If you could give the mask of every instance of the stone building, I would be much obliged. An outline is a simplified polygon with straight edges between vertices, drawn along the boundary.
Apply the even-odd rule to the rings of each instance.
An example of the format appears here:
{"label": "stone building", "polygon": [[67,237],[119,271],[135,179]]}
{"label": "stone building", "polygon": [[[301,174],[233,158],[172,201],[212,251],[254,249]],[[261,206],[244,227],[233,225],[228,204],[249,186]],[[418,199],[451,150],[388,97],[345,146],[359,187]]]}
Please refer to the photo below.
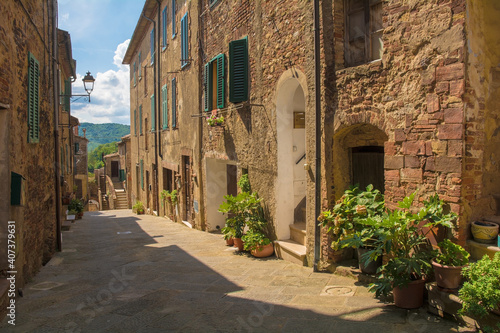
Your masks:
{"label": "stone building", "polygon": [[149,213],[164,216],[166,212],[164,203],[160,202],[160,192],[177,190],[179,194],[179,201],[177,209],[177,219],[183,221],[188,225],[202,228],[202,216],[200,172],[200,130],[201,118],[191,116],[199,114],[200,107],[199,88],[198,29],[199,1],[177,0],[153,1],[147,0],[145,4],[125,55],[123,63],[130,65],[131,127],[131,152],[132,180],[130,185],[132,203],[141,201]]}
{"label": "stone building", "polygon": [[[61,163],[64,153],[62,149],[66,143],[62,140],[63,124],[69,130],[69,105],[63,95],[70,89],[70,85],[60,84],[75,77],[75,62],[72,58],[71,49],[71,41],[67,32],[57,29],[57,1],[3,1],[0,13],[0,122],[0,186],[5,190],[0,195],[0,273],[4,277],[6,271],[16,270],[16,288],[20,288],[35,275],[42,265],[46,264],[56,250],[61,249],[61,199],[62,191],[61,174],[67,166]],[[8,220],[11,225],[15,225],[15,260],[8,261],[7,235],[12,228],[8,226]],[[68,117],[61,119],[65,112]]]}
{"label": "stone building", "polygon": [[74,161],[73,173],[74,175],[74,183],[77,189],[75,196],[79,199],[83,199],[85,203],[90,199],[89,191],[88,172],[88,149],[87,149],[89,140],[85,136],[85,131],[83,137],[78,135],[78,125],[73,130]]}
{"label": "stone building", "polygon": [[[469,225],[472,220],[497,214],[498,158],[495,149],[498,139],[497,83],[499,55],[495,34],[498,25],[493,18],[500,8],[491,2],[479,3],[468,0],[412,1],[395,0],[269,1],[238,1],[198,0],[199,20],[189,17],[189,70],[170,68],[165,75],[192,74],[193,83],[177,89],[178,94],[196,96],[191,115],[200,120],[190,133],[199,133],[199,141],[180,141],[175,137],[166,135],[159,139],[166,147],[193,144],[193,159],[198,162],[194,188],[199,190],[197,200],[200,222],[194,225],[210,232],[224,226],[224,217],[217,210],[225,195],[237,193],[236,181],[243,174],[248,174],[252,187],[264,200],[269,221],[273,226],[279,256],[311,266],[335,261],[328,236],[317,227],[316,217],[319,211],[330,208],[350,185],[359,184],[363,187],[370,184],[384,192],[389,207],[416,190],[420,201],[437,192],[459,216],[458,229],[451,236],[463,245],[469,237]],[[147,93],[143,93],[138,77],[147,77],[160,84],[151,67],[147,73],[142,64],[151,60],[144,58],[151,26],[141,17],[127,54],[126,63],[140,62],[131,69],[131,116],[137,139],[132,138],[132,155],[149,156],[148,166],[158,154],[149,155],[154,149],[139,144],[145,121],[134,117],[145,112]],[[146,157],[138,157],[132,178],[138,189],[143,187],[142,169]],[[166,65],[176,64],[183,49],[172,55],[168,41],[162,56],[168,58]],[[168,160],[163,166],[172,166],[170,175],[183,177],[183,163],[170,165]],[[156,4],[146,1],[144,13],[152,19]],[[184,1],[182,5],[193,13],[194,2]],[[143,36],[141,52],[134,37]],[[192,34],[198,34],[199,40],[193,40]]]}

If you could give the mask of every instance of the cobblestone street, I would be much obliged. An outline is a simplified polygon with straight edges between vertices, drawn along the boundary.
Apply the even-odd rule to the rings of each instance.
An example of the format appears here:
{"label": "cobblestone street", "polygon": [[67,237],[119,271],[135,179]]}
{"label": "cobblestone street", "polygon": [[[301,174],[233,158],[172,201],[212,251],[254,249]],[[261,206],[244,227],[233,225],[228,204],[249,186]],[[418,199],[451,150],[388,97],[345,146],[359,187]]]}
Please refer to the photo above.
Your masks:
{"label": "cobblestone street", "polygon": [[[5,317],[0,327],[0,331],[17,332],[161,332],[171,331],[194,332],[373,332],[441,332],[460,331],[456,323],[429,315],[422,309],[418,311],[405,311],[375,299],[365,286],[355,285],[353,279],[325,273],[314,273],[311,268],[302,267],[272,257],[266,260],[256,259],[245,253],[241,254],[226,246],[221,236],[190,229],[165,219],[146,215],[133,215],[130,210],[88,213],[63,234],[63,252],[56,254],[51,260],[24,289],[24,297],[17,300],[16,327],[9,326]],[[324,291],[327,286],[334,287],[329,294]]]}

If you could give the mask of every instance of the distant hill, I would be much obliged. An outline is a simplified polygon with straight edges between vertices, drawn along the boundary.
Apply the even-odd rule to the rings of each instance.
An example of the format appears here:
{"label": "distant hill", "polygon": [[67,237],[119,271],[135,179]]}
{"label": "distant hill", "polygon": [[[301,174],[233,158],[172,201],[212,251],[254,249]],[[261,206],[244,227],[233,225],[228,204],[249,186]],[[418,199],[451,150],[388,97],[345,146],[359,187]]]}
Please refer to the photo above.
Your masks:
{"label": "distant hill", "polygon": [[86,128],[86,137],[89,141],[88,150],[89,153],[99,145],[114,142],[120,141],[122,137],[130,133],[130,126],[116,123],[112,123],[96,124],[85,122],[80,123],[79,130],[79,135],[83,137],[83,129]]}

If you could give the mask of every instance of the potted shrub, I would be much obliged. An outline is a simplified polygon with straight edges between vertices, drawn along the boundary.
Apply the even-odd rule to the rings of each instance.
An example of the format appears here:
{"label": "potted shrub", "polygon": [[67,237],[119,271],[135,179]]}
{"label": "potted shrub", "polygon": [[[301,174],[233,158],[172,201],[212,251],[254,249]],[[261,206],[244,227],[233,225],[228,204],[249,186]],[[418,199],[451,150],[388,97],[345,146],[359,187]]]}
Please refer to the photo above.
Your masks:
{"label": "potted shrub", "polygon": [[432,264],[437,285],[442,288],[452,290],[458,289],[461,281],[461,274],[462,268],[468,264],[469,254],[464,248],[457,244],[455,244],[448,239],[446,239],[439,243],[439,252],[432,262]]}
{"label": "potted shrub", "polygon": [[472,263],[468,266],[463,268],[462,273],[465,279],[463,286],[459,291],[459,296],[462,302],[462,308],[459,313],[469,315],[476,320],[484,332],[493,332],[500,329],[500,320],[496,320],[496,327],[492,327],[482,321],[487,317],[490,312],[494,312],[498,315],[500,315],[500,260],[500,252],[496,252],[492,260],[486,255],[476,263]]}
{"label": "potted shrub", "polygon": [[482,243],[494,243],[499,233],[499,225],[495,223],[486,221],[474,221],[471,225],[471,231],[475,241]]}
{"label": "potted shrub", "polygon": [[[378,280],[369,288],[376,292],[376,296],[387,295],[392,291],[394,298],[395,305],[402,308],[417,308],[423,306],[423,300],[425,277],[430,272],[433,253],[432,248],[429,246],[426,233],[420,227],[426,220],[425,227],[429,230],[439,225],[452,228],[455,215],[450,213],[446,214],[441,210],[436,210],[434,206],[436,202],[423,202],[427,205],[423,207],[416,214],[412,213],[415,192],[398,203],[398,209],[392,211],[380,222],[384,228],[384,234],[377,242],[378,251],[385,251],[390,259],[379,270]],[[437,204],[443,204],[438,199]],[[371,223],[369,218],[367,223]]]}
{"label": "potted shrub", "polygon": [[84,207],[83,202],[80,200],[76,199],[72,199],[69,204],[68,206],[68,210],[73,211],[74,211],[77,213],[76,215],[79,219],[83,217]]}
{"label": "potted shrub", "polygon": [[272,255],[274,251],[273,245],[271,241],[262,231],[254,230],[250,229],[242,238],[244,244],[244,248],[246,251],[250,251],[253,256],[258,257],[267,257]]}
{"label": "potted shrub", "polygon": [[[380,224],[385,213],[384,196],[379,190],[373,189],[373,185],[368,185],[365,191],[360,190],[357,186],[352,187],[345,191],[343,196],[338,200],[332,210],[327,210],[321,213],[318,219],[323,226],[328,228],[327,232],[331,233],[334,239],[331,246],[335,251],[342,249],[351,247],[356,249],[358,254],[359,267],[363,273],[374,274],[382,261],[382,253],[374,245],[382,234],[382,227]],[[365,223],[368,218],[371,223]]]}
{"label": "potted shrub", "polygon": [[142,202],[140,201],[136,201],[132,208],[133,212],[134,212],[139,215],[144,214],[144,206]]}

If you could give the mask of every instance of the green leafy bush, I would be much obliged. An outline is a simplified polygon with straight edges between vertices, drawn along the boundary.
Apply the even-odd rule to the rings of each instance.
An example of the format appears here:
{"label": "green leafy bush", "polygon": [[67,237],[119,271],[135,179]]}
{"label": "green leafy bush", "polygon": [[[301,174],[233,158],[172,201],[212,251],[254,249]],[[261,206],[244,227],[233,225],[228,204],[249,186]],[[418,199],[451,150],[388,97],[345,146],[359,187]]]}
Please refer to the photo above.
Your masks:
{"label": "green leafy bush", "polygon": [[270,244],[271,242],[269,238],[261,231],[255,230],[250,229],[246,234],[242,236],[242,239],[244,243],[244,249],[248,251],[256,250],[258,247]]}
{"label": "green leafy bush", "polygon": [[438,244],[440,251],[434,260],[436,263],[447,266],[455,266],[455,267],[467,265],[469,261],[469,257],[470,255],[464,248],[459,245],[452,242],[448,239],[446,239]]}
{"label": "green leafy bush", "polygon": [[82,213],[84,210],[84,206],[82,201],[78,199],[73,199],[70,202],[69,206],[68,204],[68,210],[77,212],[78,213]]}
{"label": "green leafy bush", "polygon": [[137,202],[133,205],[132,209],[135,213],[139,214],[144,212],[144,206],[142,202],[140,201],[135,201]]}

